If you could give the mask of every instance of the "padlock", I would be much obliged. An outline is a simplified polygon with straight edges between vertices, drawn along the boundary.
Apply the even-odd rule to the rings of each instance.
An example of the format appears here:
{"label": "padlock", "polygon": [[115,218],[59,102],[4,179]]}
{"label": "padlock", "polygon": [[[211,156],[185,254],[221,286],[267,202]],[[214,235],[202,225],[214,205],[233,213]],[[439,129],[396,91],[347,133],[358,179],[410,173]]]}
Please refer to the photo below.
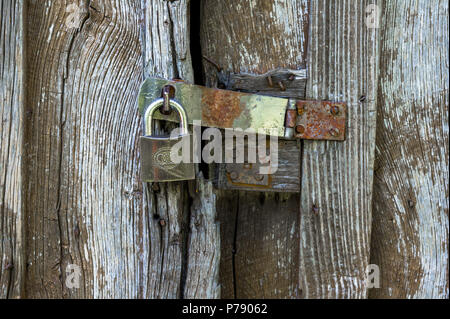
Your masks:
{"label": "padlock", "polygon": [[169,101],[170,106],[178,112],[180,120],[180,133],[177,137],[163,136],[153,136],[153,113],[164,104],[164,99],[160,98],[151,103],[145,112],[144,119],[144,128],[145,136],[140,136],[141,154],[141,178],[143,182],[166,182],[186,180],[190,180],[195,179],[195,167],[192,161],[176,163],[172,161],[171,155],[172,147],[187,138],[189,139],[189,145],[191,145],[191,136],[188,129],[188,121],[186,112],[182,105],[171,99]]}

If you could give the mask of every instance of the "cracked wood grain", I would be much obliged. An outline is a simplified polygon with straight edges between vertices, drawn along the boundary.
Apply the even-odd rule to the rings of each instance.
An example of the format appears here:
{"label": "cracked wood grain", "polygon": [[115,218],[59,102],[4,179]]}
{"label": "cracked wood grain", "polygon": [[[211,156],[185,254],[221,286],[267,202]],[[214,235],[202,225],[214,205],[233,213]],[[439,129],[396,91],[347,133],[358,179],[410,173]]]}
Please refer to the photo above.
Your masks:
{"label": "cracked wood grain", "polygon": [[1,78],[0,93],[0,202],[0,299],[21,297],[23,294],[25,262],[24,247],[24,202],[22,190],[24,184],[22,172],[24,113],[24,72],[25,68],[24,61],[24,1],[2,0],[0,4],[1,9],[0,28],[0,74]]}
{"label": "cracked wood grain", "polygon": [[[220,236],[215,216],[215,198],[211,184],[199,177],[196,182],[158,183],[158,192],[153,192],[149,184],[146,187],[148,195],[146,201],[149,209],[157,217],[149,220],[149,230],[151,241],[149,267],[149,298],[218,298],[220,291],[218,287],[218,265],[220,257]],[[147,1],[144,7],[144,50],[143,54],[146,76],[156,76],[169,79],[180,78],[189,83],[193,83],[193,71],[190,53],[189,34],[189,1],[177,1],[173,2],[157,0],[158,1]],[[197,190],[188,193],[188,185]],[[189,194],[192,198],[193,206],[189,207],[190,203]]]}
{"label": "cracked wood grain", "polygon": [[[206,253],[203,231],[208,232],[208,238],[218,240],[218,226],[215,222],[214,200],[209,183],[200,184],[201,193],[194,196],[194,203],[202,203],[207,198],[210,205],[197,204],[193,210],[195,220],[203,217],[217,226],[188,234],[190,218],[186,184],[175,183],[162,186],[160,192],[154,192],[142,187],[139,177],[139,152],[137,143],[141,130],[141,122],[136,106],[136,97],[143,74],[156,73],[167,78],[179,77],[192,81],[192,68],[189,50],[188,13],[189,1],[133,1],[119,0],[107,2],[91,1],[29,2],[24,26],[22,26],[23,2],[13,4],[5,0],[2,4],[2,100],[11,106],[2,108],[1,135],[9,138],[1,140],[1,201],[1,297],[56,298],[175,298],[184,296],[201,297],[218,297],[217,276],[208,276],[208,271],[214,272],[221,252],[212,245]],[[80,268],[80,287],[70,288],[65,283],[71,277],[66,268],[74,264]],[[26,95],[22,92],[23,60],[28,62],[26,77]],[[202,254],[187,255],[189,251],[197,252],[201,246]],[[24,57],[22,41],[29,49]],[[26,251],[23,246],[26,228]],[[22,106],[25,95],[28,103]]]}
{"label": "cracked wood grain", "polygon": [[[182,182],[174,183],[159,183],[153,187],[149,184],[144,185],[145,193],[149,195],[145,199],[144,210],[152,214],[154,218],[149,218],[148,229],[150,239],[148,273],[149,279],[147,289],[149,298],[173,299],[182,297],[183,292],[182,281],[182,273],[185,267],[188,214],[189,208],[186,204],[187,198],[187,183]],[[186,1],[179,1],[172,3],[168,1],[154,0],[150,1],[143,1],[143,14],[144,18],[143,33],[143,48],[144,76],[156,76],[169,79],[177,77],[192,81],[192,67],[189,62],[185,63],[178,57],[188,57],[187,44],[175,46],[176,40],[187,41],[184,34],[174,34],[175,29],[180,30],[174,24],[180,23],[182,30],[186,31],[186,25],[179,21],[173,20],[173,10],[180,9],[180,15],[186,15]],[[181,47],[183,51],[176,51]]]}
{"label": "cracked wood grain", "polygon": [[[26,165],[27,267],[26,298],[94,298],[144,297],[147,271],[148,247],[147,216],[142,209],[142,193],[138,177],[138,157],[137,140],[140,130],[140,122],[135,105],[142,72],[139,20],[141,7],[134,1],[67,1],[49,2],[37,1],[28,3],[27,26],[27,115],[25,135]],[[70,264],[77,264],[81,269],[80,288],[69,289],[65,283],[68,278],[66,267]],[[75,14],[74,24],[67,23],[71,14]],[[76,10],[67,11],[70,4],[77,4]]]}
{"label": "cracked wood grain", "polygon": [[190,217],[190,229],[188,245],[188,251],[187,269],[184,293],[184,298],[189,299],[218,299],[221,295],[221,291],[219,283],[220,247],[220,225],[217,219],[217,196],[213,188],[212,182],[206,181],[200,173],[196,182],[192,183],[196,187],[191,192],[193,200]]}
{"label": "cracked wood grain", "polygon": [[449,98],[448,1],[435,0],[431,1],[420,0],[398,1],[386,0],[383,11],[378,105],[379,105],[377,134],[376,165],[374,184],[372,249],[372,263],[379,265],[381,274],[380,289],[371,290],[370,298],[440,298],[445,299],[449,297],[448,256],[449,235],[448,205],[449,199],[448,160],[449,154],[448,115]]}

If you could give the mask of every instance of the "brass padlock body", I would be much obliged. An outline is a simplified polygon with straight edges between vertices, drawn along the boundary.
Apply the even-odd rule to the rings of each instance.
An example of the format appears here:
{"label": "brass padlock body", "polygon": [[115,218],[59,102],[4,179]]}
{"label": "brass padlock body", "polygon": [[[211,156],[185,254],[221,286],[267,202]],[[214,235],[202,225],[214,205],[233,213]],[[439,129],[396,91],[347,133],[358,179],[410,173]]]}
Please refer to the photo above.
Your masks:
{"label": "brass padlock body", "polygon": [[141,158],[143,159],[141,162],[141,177],[144,182],[166,182],[195,179],[195,171],[193,163],[172,163],[170,154],[172,147],[177,143],[181,142],[182,138],[191,138],[191,136],[187,135],[172,139],[168,138],[156,138],[149,136],[144,136],[140,138],[141,150]]}
{"label": "brass padlock body", "polygon": [[[149,105],[145,113],[144,122],[144,129],[146,136],[140,137],[141,155],[141,178],[143,182],[169,182],[195,179],[195,167],[192,161],[176,163],[171,160],[171,151],[175,144],[180,143],[184,138],[189,138],[189,145],[192,145],[192,141],[191,136],[188,131],[188,122],[186,113],[183,107],[174,100],[170,100],[170,105],[178,112],[180,119],[180,136],[172,137],[153,136],[153,127],[152,129],[153,113],[164,104],[164,99],[158,99]],[[187,150],[191,154],[191,148]]]}

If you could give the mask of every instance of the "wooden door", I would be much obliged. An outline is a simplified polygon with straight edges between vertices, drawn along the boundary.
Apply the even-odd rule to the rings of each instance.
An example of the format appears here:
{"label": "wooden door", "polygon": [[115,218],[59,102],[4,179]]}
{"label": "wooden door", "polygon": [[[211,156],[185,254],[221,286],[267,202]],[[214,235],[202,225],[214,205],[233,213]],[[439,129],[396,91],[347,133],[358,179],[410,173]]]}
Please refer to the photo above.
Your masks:
{"label": "wooden door", "polygon": [[[51,2],[1,0],[1,36],[0,213],[0,298],[324,298],[419,297],[448,298],[448,68],[448,3],[442,0],[376,1],[275,0],[203,1],[128,0],[90,1],[65,0]],[[278,68],[306,71],[306,89],[294,93],[297,98],[340,100],[349,104],[346,142],[316,141],[288,142],[299,162],[300,194],[222,190],[214,187],[209,168],[199,164],[197,181],[143,185],[139,177],[140,158],[138,141],[143,123],[135,105],[140,83],[146,77],[180,78],[188,82],[218,87],[218,65],[224,72],[262,74]],[[378,264],[381,272],[381,288],[369,289],[366,280],[367,265]],[[79,271],[79,287],[70,285],[74,264]],[[373,16],[378,12],[380,18],[378,26]]]}

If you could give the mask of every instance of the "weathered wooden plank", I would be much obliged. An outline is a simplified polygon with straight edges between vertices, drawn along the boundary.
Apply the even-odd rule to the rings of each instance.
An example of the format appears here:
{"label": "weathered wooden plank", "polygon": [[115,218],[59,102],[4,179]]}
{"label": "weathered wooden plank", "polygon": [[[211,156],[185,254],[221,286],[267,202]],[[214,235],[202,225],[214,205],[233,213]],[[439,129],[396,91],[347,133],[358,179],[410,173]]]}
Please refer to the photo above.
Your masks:
{"label": "weathered wooden plank", "polygon": [[[231,4],[223,1],[213,0],[215,1],[204,1],[202,5],[201,28],[201,34],[203,55],[216,62],[225,71],[236,73],[263,74],[276,69],[289,69],[300,70],[306,67],[306,57],[308,17],[308,1],[270,1],[258,0],[254,1],[248,0],[235,2]],[[206,63],[205,67],[210,75],[217,71],[213,65]],[[219,45],[208,45],[208,40],[213,41]],[[228,52],[224,57],[223,51]]]}
{"label": "weathered wooden plank", "polygon": [[[366,23],[368,5],[378,1],[318,0],[311,0],[308,66],[307,98],[345,101],[348,106],[348,128],[346,141],[342,142],[304,141],[302,188],[300,207],[301,218],[300,227],[300,281],[303,298],[363,298],[367,296],[366,269],[369,262],[372,186],[376,113],[378,33],[377,28],[370,28]],[[364,103],[359,102],[360,96],[366,96]]]}
{"label": "weathered wooden plank", "polygon": [[296,97],[305,95],[307,75],[307,70],[305,69],[296,70],[282,69],[276,69],[263,74],[238,74],[221,72],[218,77],[219,87],[223,85],[227,90],[231,90],[258,93],[256,94],[284,97]]}
{"label": "weathered wooden plank", "polygon": [[238,197],[239,210],[237,220],[235,267],[236,298],[300,298],[299,283],[299,247],[300,235],[298,231],[300,218],[298,213],[299,201],[298,195],[294,195],[283,193],[273,193],[241,192]]}
{"label": "weathered wooden plank", "polygon": [[239,191],[227,191],[217,190],[216,201],[217,218],[220,223],[220,254],[221,254],[219,270],[219,280],[222,299],[231,299],[236,298],[236,289],[234,280],[235,272],[234,266],[236,250],[236,240],[235,240],[237,221],[237,215],[239,211],[238,201]]}
{"label": "weathered wooden plank", "polygon": [[188,9],[190,0],[171,1],[157,0],[145,0],[143,9],[144,21],[143,35],[144,39],[143,44],[144,49],[143,54],[145,69],[145,77],[152,75],[167,79],[181,78],[188,83],[194,83],[192,64],[189,43],[190,34],[188,26],[189,16]]}
{"label": "weathered wooden plank", "polygon": [[1,9],[0,26],[0,50],[1,54],[0,61],[0,152],[0,299],[21,297],[23,293],[25,263],[24,246],[24,202],[22,194],[23,182],[22,170],[23,142],[24,96],[24,34],[23,29],[24,1],[2,0],[0,4]]}
{"label": "weathered wooden plank", "polygon": [[[152,298],[218,298],[219,294],[217,273],[220,256],[220,236],[215,216],[215,196],[210,183],[201,178],[197,182],[198,192],[191,192],[193,207],[189,208],[188,182],[162,183],[153,188],[146,184],[146,203],[145,210],[150,210],[155,217],[149,221],[149,228],[151,243],[150,251],[148,296]],[[145,76],[156,76],[168,79],[180,78],[189,83],[194,82],[190,51],[188,23],[189,19],[189,0],[173,1],[154,0],[145,2],[144,13],[144,54]]]}
{"label": "weathered wooden plank", "polygon": [[[298,296],[298,269],[299,231],[299,214],[298,195],[279,195],[247,192],[236,192],[220,192],[217,198],[218,217],[221,224],[222,257],[221,261],[220,278],[223,298],[243,297],[256,298],[288,298]],[[300,70],[305,68],[306,45],[308,13],[308,4],[306,0],[290,1],[241,0],[231,2],[215,0],[202,1],[201,28],[201,39],[203,55],[215,62],[226,72],[253,74],[263,74],[279,68]],[[218,77],[216,67],[205,60],[206,86],[218,86]]]}
{"label": "weathered wooden plank", "polygon": [[[31,2],[28,7],[26,41],[28,48],[27,99],[25,141],[25,167],[19,176],[26,176],[27,260],[25,295],[31,298],[91,297],[106,298],[173,298],[182,297],[184,288],[189,294],[195,290],[195,296],[217,297],[216,277],[208,277],[209,286],[195,282],[185,282],[191,271],[196,276],[197,266],[206,263],[202,256],[218,263],[219,249],[211,250],[211,255],[194,256],[188,260],[187,251],[194,251],[203,244],[204,232],[198,231],[189,237],[189,203],[186,183],[164,184],[157,188],[143,189],[139,177],[139,159],[138,138],[141,134],[141,123],[136,104],[137,93],[143,74],[156,73],[167,78],[180,77],[192,80],[187,27],[189,1],[170,2],[161,0],[141,2],[118,0],[109,2],[89,1],[78,4],[70,1],[57,3]],[[80,271],[80,287],[72,288],[66,284],[74,276],[66,272],[69,265],[76,265]],[[213,211],[196,207],[195,219],[204,215],[213,220]],[[203,192],[195,199],[214,198],[208,192],[211,188],[205,183]],[[209,238],[218,238],[218,230],[210,228],[208,223]],[[16,284],[10,283],[8,295],[18,294]],[[20,223],[16,223],[16,237],[20,238]],[[21,122],[14,118],[10,127],[15,128]],[[15,270],[10,277],[15,280]]]}
{"label": "weathered wooden plank", "polygon": [[[30,298],[93,297],[103,298],[134,297],[145,297],[149,249],[148,215],[142,209],[142,191],[138,176],[138,138],[140,131],[140,123],[136,106],[136,97],[142,75],[141,51],[139,21],[141,17],[139,1],[88,1],[78,4],[72,1],[45,2],[36,1],[28,3],[27,26],[27,74],[26,169],[24,174],[27,178],[26,194],[27,236],[27,269],[26,296]],[[65,282],[71,279],[66,272],[68,264],[76,264],[81,270],[80,287],[70,289]]]}
{"label": "weathered wooden plank", "polygon": [[[153,214],[153,218],[149,223],[150,242],[149,283],[147,288],[150,298],[179,298],[183,295],[181,285],[185,254],[187,236],[186,231],[188,217],[186,213],[189,209],[184,200],[187,199],[187,184],[183,182],[176,183],[164,183],[158,184],[153,187],[149,184],[144,185],[147,195],[145,209]],[[144,76],[152,75],[170,79],[181,77],[189,82],[193,75],[191,68],[185,73],[186,65],[180,58],[189,54],[185,43],[186,25],[181,25],[182,34],[174,32],[175,26],[179,30],[178,21],[172,18],[173,11],[179,9],[186,15],[186,1],[177,1],[172,4],[167,1],[157,0],[153,1],[145,1],[144,12],[143,42]],[[181,52],[174,46],[178,41]],[[191,65],[187,64],[188,69]]]}
{"label": "weathered wooden plank", "polygon": [[187,299],[203,298],[202,299],[220,298],[219,274],[220,252],[220,227],[216,217],[216,196],[211,182],[206,182],[201,174],[198,174],[196,183],[192,183],[195,188],[191,189],[191,194],[193,198],[193,202],[191,207],[190,224],[190,231],[187,252],[188,254],[186,279],[184,293],[183,297]]}
{"label": "weathered wooden plank", "polygon": [[448,114],[449,100],[448,1],[439,0],[427,1],[423,0],[397,1],[386,0],[383,11],[378,106],[379,104],[377,134],[376,167],[374,185],[372,251],[371,262],[379,266],[381,275],[380,288],[371,290],[370,298],[449,298],[448,258],[449,232],[448,207],[449,198],[448,161],[449,153]]}

